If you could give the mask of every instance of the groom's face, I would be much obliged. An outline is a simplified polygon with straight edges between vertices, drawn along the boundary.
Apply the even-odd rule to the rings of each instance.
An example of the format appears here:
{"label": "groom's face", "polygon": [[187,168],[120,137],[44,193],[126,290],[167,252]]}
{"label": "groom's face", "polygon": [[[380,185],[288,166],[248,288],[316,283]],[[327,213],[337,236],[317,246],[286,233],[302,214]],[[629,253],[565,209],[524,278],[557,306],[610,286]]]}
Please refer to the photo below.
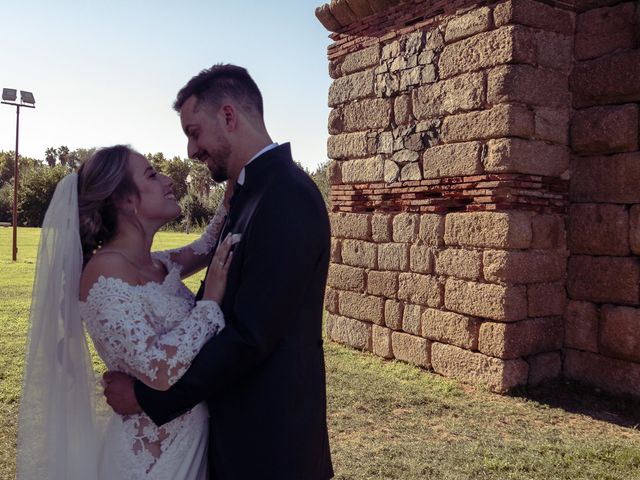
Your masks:
{"label": "groom's face", "polygon": [[213,179],[217,182],[222,182],[228,179],[229,160],[231,155],[231,145],[223,133],[223,128],[217,114],[209,106],[198,102],[195,96],[191,96],[183,105],[180,111],[180,116],[183,130],[188,137],[188,154],[189,158],[197,159],[206,164],[211,173]]}

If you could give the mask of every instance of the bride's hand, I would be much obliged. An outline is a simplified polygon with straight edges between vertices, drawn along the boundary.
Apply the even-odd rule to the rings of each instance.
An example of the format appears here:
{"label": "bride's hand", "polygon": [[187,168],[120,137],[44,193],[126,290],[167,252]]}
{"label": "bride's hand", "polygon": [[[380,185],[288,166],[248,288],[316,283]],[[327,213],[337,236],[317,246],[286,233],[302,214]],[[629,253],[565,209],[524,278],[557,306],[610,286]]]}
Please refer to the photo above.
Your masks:
{"label": "bride's hand", "polygon": [[225,292],[228,272],[231,262],[233,254],[231,250],[234,244],[238,242],[241,236],[237,235],[228,234],[224,241],[217,248],[213,258],[205,280],[205,289],[203,299],[216,301],[220,305]]}
{"label": "bride's hand", "polygon": [[223,204],[228,211],[230,207],[230,201],[233,195],[234,191],[234,182],[230,180],[227,180],[226,185],[226,187],[223,199]]}

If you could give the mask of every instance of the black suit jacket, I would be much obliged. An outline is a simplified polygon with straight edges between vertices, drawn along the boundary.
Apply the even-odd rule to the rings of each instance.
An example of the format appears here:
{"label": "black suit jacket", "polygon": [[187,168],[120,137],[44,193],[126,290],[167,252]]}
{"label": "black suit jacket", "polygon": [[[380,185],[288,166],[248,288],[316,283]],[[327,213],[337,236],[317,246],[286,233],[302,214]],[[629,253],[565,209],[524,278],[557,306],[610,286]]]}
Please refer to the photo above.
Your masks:
{"label": "black suit jacket", "polygon": [[156,391],[136,381],[135,391],[139,404],[158,425],[168,422],[206,399],[210,412],[210,435],[209,454],[211,478],[218,480],[287,480],[324,480],[333,477],[326,422],[325,370],[322,343],[322,312],[330,249],[330,232],[327,212],[322,198],[314,183],[292,160],[289,144],[284,144],[265,153],[246,166],[245,184],[234,196],[223,236],[228,232],[240,233],[242,238],[235,248],[222,307],[226,323],[225,329],[204,346],[182,378],[167,392]]}

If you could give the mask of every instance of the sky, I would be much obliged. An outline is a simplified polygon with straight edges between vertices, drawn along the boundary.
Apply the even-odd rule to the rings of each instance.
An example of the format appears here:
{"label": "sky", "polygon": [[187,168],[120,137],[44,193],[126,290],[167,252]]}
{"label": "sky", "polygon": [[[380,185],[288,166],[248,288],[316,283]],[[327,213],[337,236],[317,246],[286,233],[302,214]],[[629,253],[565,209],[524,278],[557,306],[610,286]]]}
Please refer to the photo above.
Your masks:
{"label": "sky", "polygon": [[[247,68],[263,93],[266,125],[274,142],[291,142],[294,158],[311,171],[326,160],[327,121],[328,117],[327,96],[331,80],[328,75],[327,47],[331,43],[328,33],[313,14],[324,0],[182,0],[75,0],[0,0],[0,10],[3,20],[0,30],[0,87],[32,91],[36,100],[36,109],[20,108],[19,154],[42,159],[46,148],[66,145],[71,149],[107,146],[120,143],[129,144],[142,153],[162,152],[166,157],[186,156],[186,138],[181,130],[178,115],[171,106],[178,90],[199,71],[219,62],[236,64]],[[15,150],[16,108],[0,104],[0,150]]]}

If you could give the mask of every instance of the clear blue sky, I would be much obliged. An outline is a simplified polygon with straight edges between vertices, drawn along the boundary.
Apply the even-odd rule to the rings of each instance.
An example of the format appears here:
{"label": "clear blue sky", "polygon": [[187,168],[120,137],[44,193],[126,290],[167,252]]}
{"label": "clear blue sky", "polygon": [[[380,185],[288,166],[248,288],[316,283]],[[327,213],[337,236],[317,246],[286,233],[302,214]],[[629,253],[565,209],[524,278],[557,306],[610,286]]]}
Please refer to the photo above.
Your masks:
{"label": "clear blue sky", "polygon": [[[294,157],[311,170],[326,159],[327,117],[327,94],[330,83],[326,54],[329,34],[315,17],[314,10],[323,0],[225,0],[111,0],[107,1],[31,0],[0,0],[3,21],[0,30],[0,86],[32,91],[36,99],[36,109],[21,109],[20,134],[20,154],[43,159],[46,147],[66,145],[71,149],[127,143],[143,153],[160,151],[169,157],[176,155],[186,158],[186,141],[171,105],[179,88],[202,69],[221,61],[245,66],[261,88],[265,102],[266,124],[275,142],[292,142]],[[0,150],[13,150],[15,145],[15,108],[0,104]]]}

